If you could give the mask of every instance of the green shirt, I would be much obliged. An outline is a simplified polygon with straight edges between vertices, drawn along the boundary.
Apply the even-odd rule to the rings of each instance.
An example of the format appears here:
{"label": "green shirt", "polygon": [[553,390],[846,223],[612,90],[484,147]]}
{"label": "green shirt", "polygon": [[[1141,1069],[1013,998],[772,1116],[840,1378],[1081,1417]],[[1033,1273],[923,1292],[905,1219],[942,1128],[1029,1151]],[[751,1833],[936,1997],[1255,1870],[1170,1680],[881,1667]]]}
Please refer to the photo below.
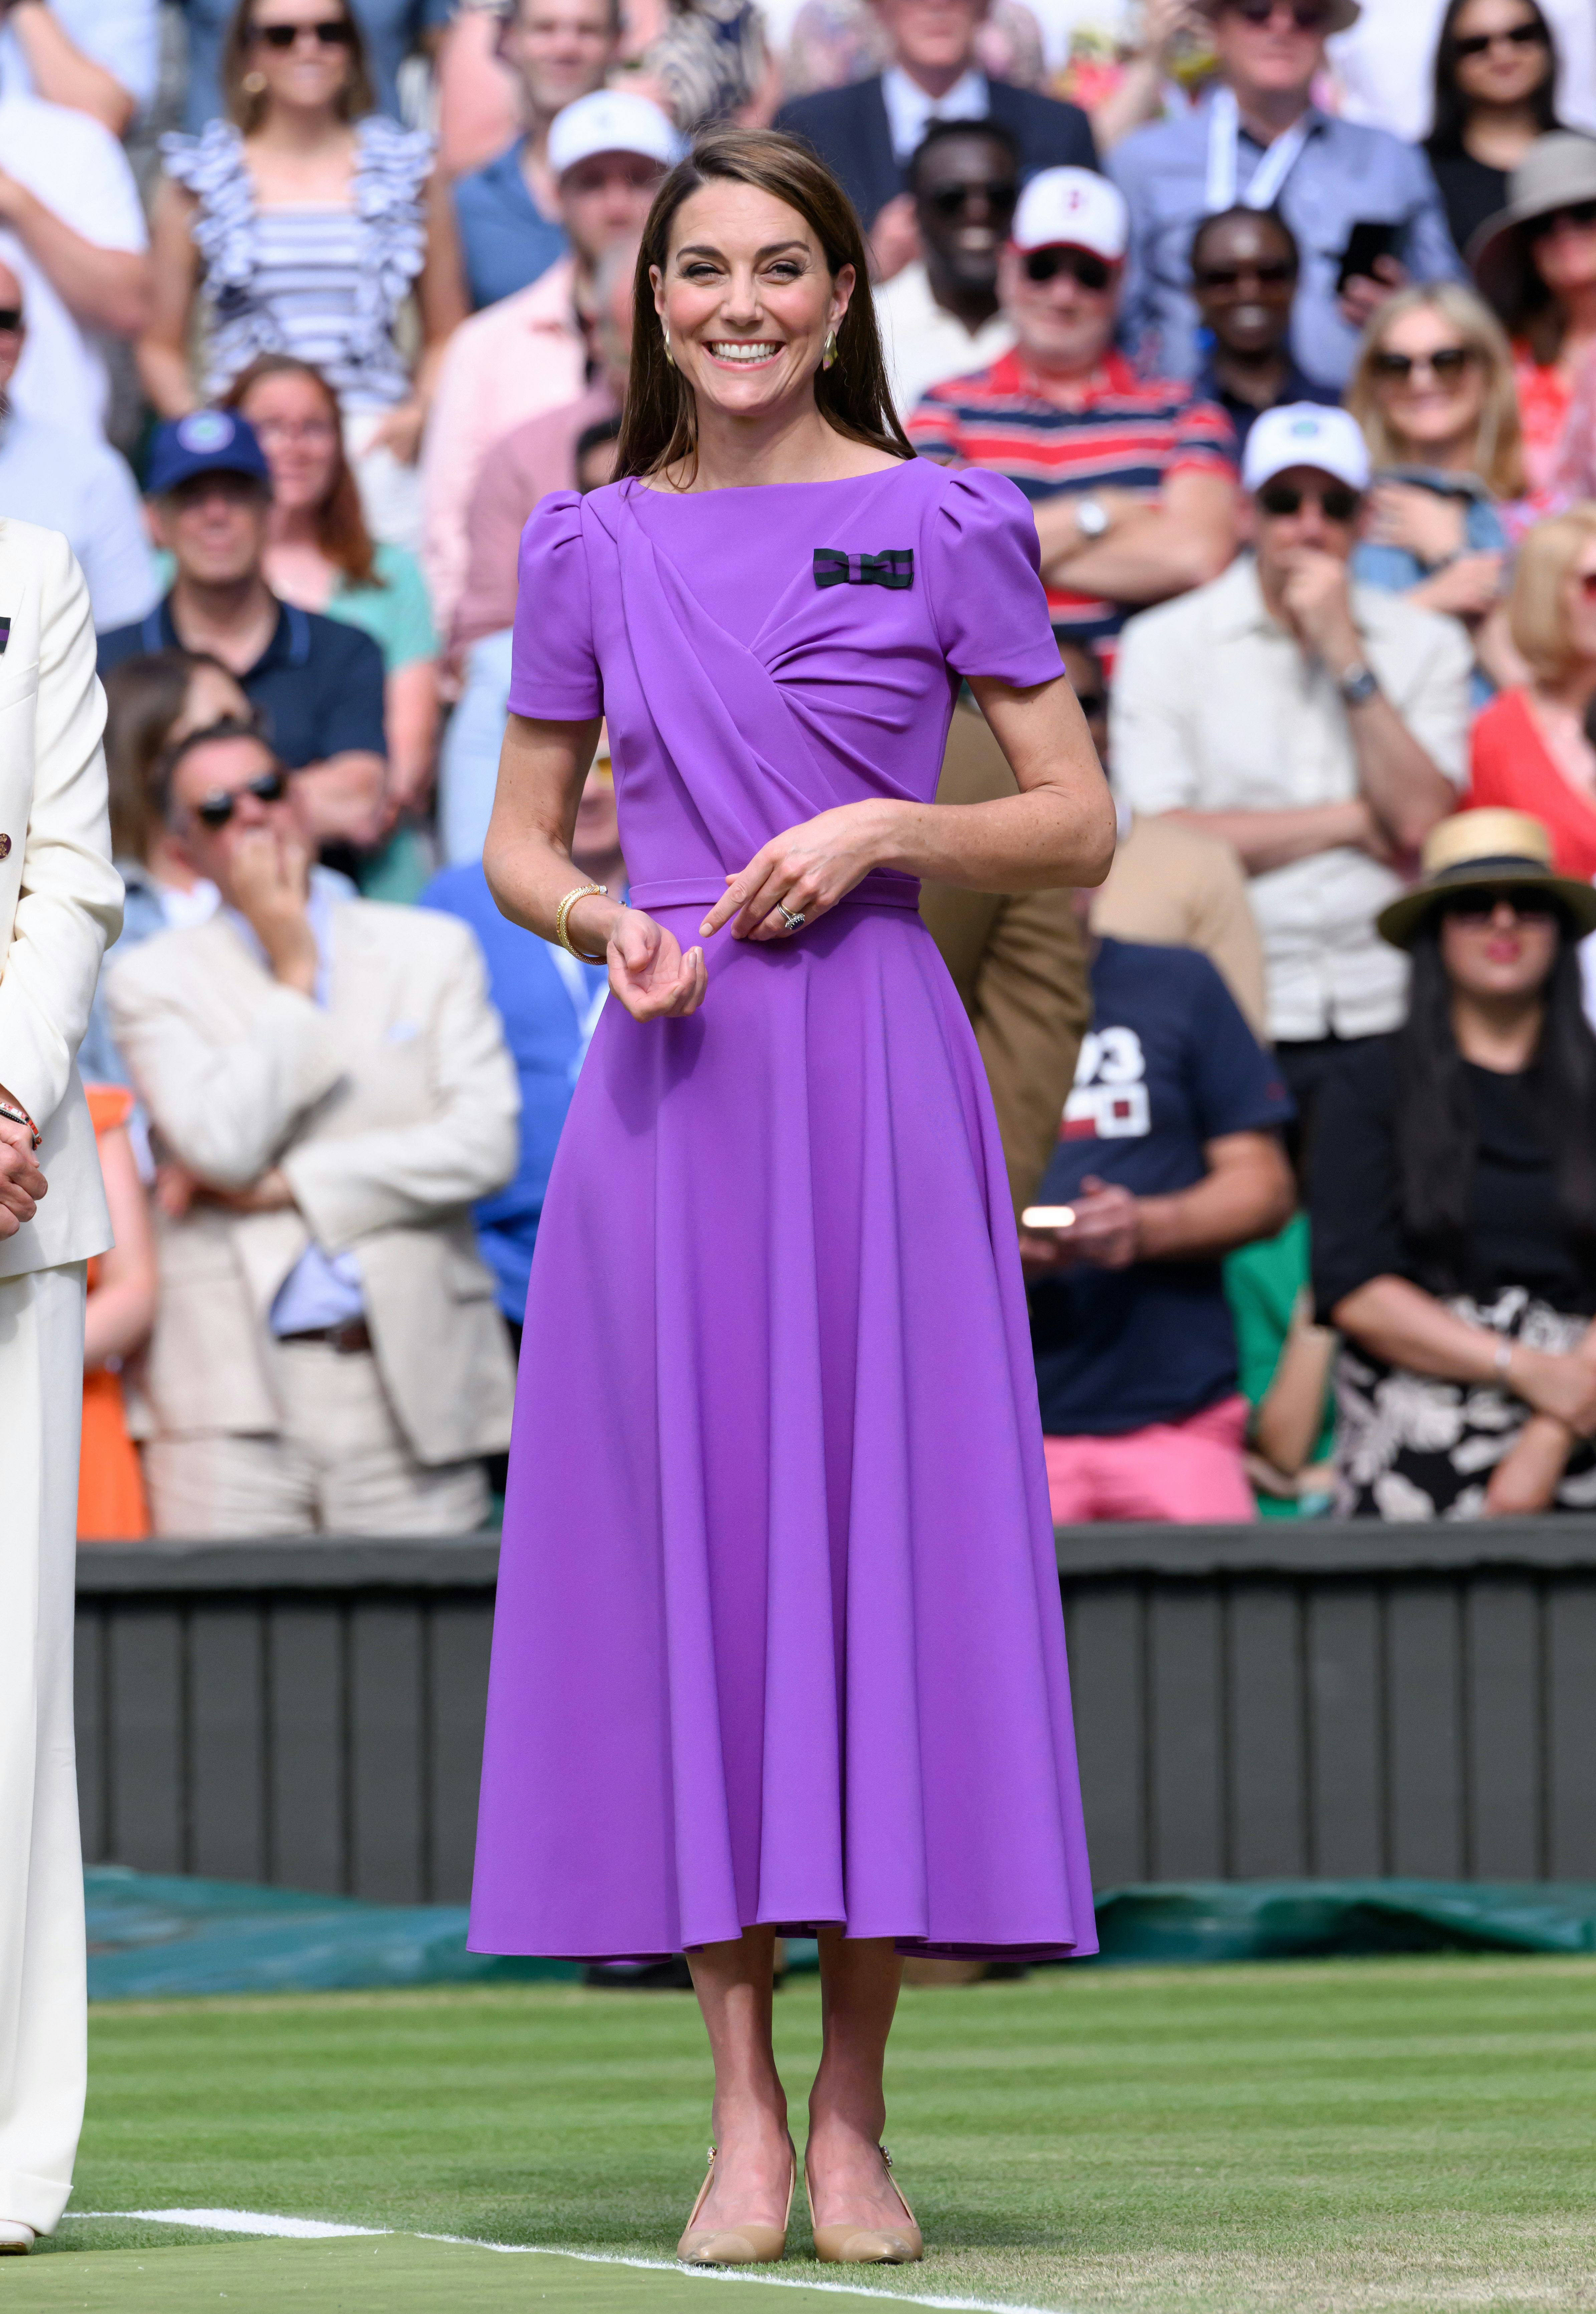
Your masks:
{"label": "green shirt", "polygon": [[[1236,1333],[1239,1389],[1256,1410],[1274,1382],[1300,1295],[1310,1281],[1309,1217],[1300,1210],[1276,1237],[1238,1249],[1223,1260],[1223,1281]],[[1322,1428],[1310,1459],[1317,1463],[1329,1459],[1334,1437],[1334,1402],[1327,1391]],[[1299,1500],[1257,1494],[1259,1515],[1267,1517],[1294,1517],[1300,1514]]]}

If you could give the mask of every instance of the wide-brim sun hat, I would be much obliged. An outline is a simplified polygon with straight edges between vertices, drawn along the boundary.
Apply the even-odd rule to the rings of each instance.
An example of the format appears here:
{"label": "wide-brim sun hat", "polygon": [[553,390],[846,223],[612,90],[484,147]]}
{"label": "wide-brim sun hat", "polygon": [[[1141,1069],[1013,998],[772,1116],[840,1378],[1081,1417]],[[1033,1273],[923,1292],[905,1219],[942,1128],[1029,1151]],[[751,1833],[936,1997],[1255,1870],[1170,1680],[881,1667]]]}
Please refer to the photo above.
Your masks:
{"label": "wide-brim sun hat", "polygon": [[1581,936],[1596,930],[1596,887],[1555,872],[1550,835],[1542,823],[1529,814],[1489,806],[1462,811],[1439,822],[1424,843],[1419,885],[1387,906],[1375,920],[1378,932],[1390,945],[1407,949],[1430,914],[1457,893],[1475,889],[1521,891],[1539,898],[1556,899]]}
{"label": "wide-brim sun hat", "polygon": [[1528,222],[1565,207],[1596,199],[1596,139],[1574,131],[1557,129],[1538,137],[1508,178],[1508,205],[1486,221],[1471,237],[1466,254],[1481,292],[1500,315],[1510,316],[1522,305],[1530,262],[1521,228]]}
{"label": "wide-brim sun hat", "polygon": [[[1332,0],[1326,29],[1329,36],[1349,30],[1359,20],[1362,11],[1359,0]],[[1227,4],[1229,0],[1199,0],[1203,13],[1210,16],[1216,16]]]}

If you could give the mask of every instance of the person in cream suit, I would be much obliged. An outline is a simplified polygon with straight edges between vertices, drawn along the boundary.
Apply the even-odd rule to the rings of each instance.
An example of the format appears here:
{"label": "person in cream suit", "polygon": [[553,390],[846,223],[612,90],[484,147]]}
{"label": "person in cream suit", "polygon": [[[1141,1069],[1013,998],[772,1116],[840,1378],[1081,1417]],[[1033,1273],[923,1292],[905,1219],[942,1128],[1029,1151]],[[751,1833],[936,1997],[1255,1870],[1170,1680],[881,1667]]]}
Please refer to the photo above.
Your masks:
{"label": "person in cream suit", "polygon": [[92,1126],[75,1064],[105,945],[120,929],[122,888],[110,862],[101,694],[87,586],[64,537],[23,523],[0,519],[0,2252],[23,2252],[57,2224],[69,2195],[87,2080],[84,1928],[74,1746],[72,1655],[78,1447],[82,1395],[85,1264],[111,1241]]}
{"label": "person in cream suit", "polygon": [[114,1035],[149,1114],[158,1159],[160,1297],[145,1380],[156,1426],[145,1460],[154,1523],[160,1534],[219,1539],[315,1532],[446,1535],[473,1529],[488,1507],[481,1458],[507,1445],[514,1376],[489,1272],[478,1256],[468,1207],[507,1181],[517,1161],[518,1089],[473,933],[454,918],[348,897],[348,884],[313,867],[295,782],[251,727],[216,724],[184,738],[159,771],[170,830],[223,903],[207,923],[155,934],[107,972],[106,1002]]}

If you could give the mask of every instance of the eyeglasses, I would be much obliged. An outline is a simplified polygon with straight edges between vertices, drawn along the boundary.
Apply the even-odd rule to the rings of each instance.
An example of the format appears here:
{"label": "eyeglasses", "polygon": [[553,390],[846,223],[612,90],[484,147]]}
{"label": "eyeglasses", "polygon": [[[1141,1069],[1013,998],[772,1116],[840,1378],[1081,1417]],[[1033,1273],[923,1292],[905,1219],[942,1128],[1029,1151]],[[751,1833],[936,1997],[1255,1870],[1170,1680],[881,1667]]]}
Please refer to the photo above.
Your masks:
{"label": "eyeglasses", "polygon": [[1523,228],[1526,238],[1531,242],[1550,237],[1565,226],[1586,230],[1596,225],[1596,198],[1563,206],[1525,222]]}
{"label": "eyeglasses", "polygon": [[1231,0],[1236,12],[1250,25],[1260,28],[1270,23],[1277,13],[1288,14],[1295,29],[1301,32],[1310,33],[1323,31],[1329,24],[1331,10],[1319,0],[1290,0],[1289,7],[1284,0]]}
{"label": "eyeglasses", "polygon": [[1446,916],[1477,928],[1488,923],[1499,909],[1505,907],[1521,923],[1528,924],[1544,923],[1554,920],[1558,913],[1555,900],[1526,892],[1521,886],[1495,889],[1473,889],[1443,900],[1442,910]]}
{"label": "eyeglasses", "polygon": [[1544,28],[1532,21],[1527,21],[1511,28],[1483,34],[1461,37],[1455,40],[1453,45],[1455,57],[1459,60],[1478,57],[1498,44],[1521,48],[1548,46],[1548,37]]}
{"label": "eyeglasses", "polygon": [[0,334],[10,334],[19,332],[23,325],[23,313],[21,307],[0,307]]}
{"label": "eyeglasses", "polygon": [[1420,367],[1427,369],[1440,381],[1456,381],[1480,356],[1477,349],[1466,345],[1442,347],[1424,355],[1412,356],[1392,349],[1379,349],[1371,357],[1371,373],[1385,382],[1407,382]]}
{"label": "eyeglasses", "polygon": [[1331,483],[1318,490],[1305,490],[1297,485],[1277,482],[1265,484],[1257,493],[1258,502],[1264,512],[1274,517],[1289,517],[1297,515],[1307,502],[1317,503],[1327,520],[1344,525],[1354,523],[1362,505],[1362,494],[1347,486]]}
{"label": "eyeglasses", "polygon": [[1195,287],[1203,290],[1234,290],[1244,281],[1255,282],[1264,288],[1292,286],[1297,279],[1297,269],[1288,259],[1282,259],[1235,265],[1216,265],[1206,267],[1194,277]]}
{"label": "eyeglasses", "polygon": [[1029,280],[1036,285],[1046,284],[1062,271],[1070,274],[1080,287],[1098,295],[1107,289],[1113,281],[1118,268],[1093,252],[1077,248],[1054,246],[1028,252],[1024,258],[1024,269]]}
{"label": "eyeglasses", "polygon": [[276,766],[234,790],[216,790],[208,794],[194,807],[194,816],[208,829],[217,832],[227,826],[234,815],[239,799],[247,795],[268,806],[281,801],[287,791],[287,775],[281,766]]}
{"label": "eyeglasses", "polygon": [[290,50],[302,35],[313,39],[323,48],[352,47],[355,35],[353,23],[347,19],[321,20],[310,24],[290,24],[254,25],[251,27],[251,38],[257,42],[281,51]]}
{"label": "eyeglasses", "polygon": [[1012,181],[989,181],[949,185],[936,189],[928,195],[930,205],[942,216],[952,217],[961,213],[977,194],[982,195],[990,209],[1006,214],[1011,212],[1017,204],[1018,189]]}

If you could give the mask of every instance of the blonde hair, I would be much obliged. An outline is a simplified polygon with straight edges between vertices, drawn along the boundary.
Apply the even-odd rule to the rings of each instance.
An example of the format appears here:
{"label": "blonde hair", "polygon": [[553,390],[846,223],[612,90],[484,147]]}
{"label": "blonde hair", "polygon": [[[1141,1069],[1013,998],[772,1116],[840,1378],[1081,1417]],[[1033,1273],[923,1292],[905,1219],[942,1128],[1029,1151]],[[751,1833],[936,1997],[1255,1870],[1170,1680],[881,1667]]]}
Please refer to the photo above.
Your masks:
{"label": "blonde hair", "polygon": [[1521,498],[1527,489],[1511,346],[1500,322],[1475,292],[1455,282],[1412,286],[1398,293],[1369,321],[1360,346],[1345,403],[1363,431],[1375,471],[1418,462],[1385,417],[1373,366],[1394,324],[1410,314],[1430,311],[1447,321],[1485,365],[1486,390],[1471,463],[1474,471],[1497,500]]}
{"label": "blonde hair", "polygon": [[1596,503],[1586,501],[1532,527],[1521,543],[1509,606],[1509,622],[1512,640],[1535,674],[1544,681],[1556,681],[1567,673],[1575,662],[1566,598],[1566,583],[1581,554],[1596,537]]}

